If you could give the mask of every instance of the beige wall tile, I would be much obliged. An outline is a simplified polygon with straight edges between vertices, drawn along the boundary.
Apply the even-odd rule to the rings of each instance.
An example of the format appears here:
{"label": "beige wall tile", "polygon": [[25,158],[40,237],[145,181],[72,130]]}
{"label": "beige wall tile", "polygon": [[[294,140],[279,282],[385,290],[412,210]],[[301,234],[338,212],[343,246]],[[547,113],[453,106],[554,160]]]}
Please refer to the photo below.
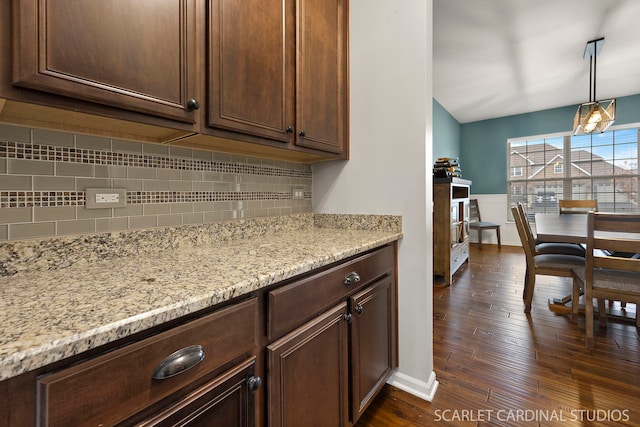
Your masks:
{"label": "beige wall tile", "polygon": [[191,191],[192,188],[191,181],[168,181],[169,185],[169,190],[172,191]]}
{"label": "beige wall tile", "polygon": [[205,223],[206,222],[212,222],[217,221],[224,220],[224,211],[214,211],[216,212],[210,211],[212,212],[204,212],[203,214]]}
{"label": "beige wall tile", "polygon": [[142,189],[145,191],[168,191],[169,189],[169,182],[165,180],[142,180]]}
{"label": "beige wall tile", "polygon": [[211,152],[200,150],[193,150],[193,158],[195,159],[208,161],[212,161],[213,159],[213,152]]}
{"label": "beige wall tile", "polygon": [[4,208],[0,209],[0,223],[11,223],[32,222],[32,208],[25,207],[23,208]]}
{"label": "beige wall tile", "polygon": [[94,233],[96,230],[96,221],[92,219],[84,219],[86,220],[66,221],[61,221],[57,222],[57,235],[66,235],[75,234]]}
{"label": "beige wall tile", "polygon": [[129,227],[133,229],[148,228],[157,226],[157,218],[154,214],[153,216],[135,216],[129,217]]}
{"label": "beige wall tile", "polygon": [[202,180],[202,172],[200,171],[192,171],[182,170],[181,173],[181,179],[183,180],[198,181]]}
{"label": "beige wall tile", "polygon": [[32,176],[14,176],[8,175],[6,176],[0,176],[0,190],[31,190],[32,182]]}
{"label": "beige wall tile", "polygon": [[7,159],[5,158],[0,158],[0,174],[4,174],[7,173]]}
{"label": "beige wall tile", "polygon": [[179,180],[180,178],[180,171],[176,169],[157,169],[157,179],[168,180]]}
{"label": "beige wall tile", "polygon": [[196,202],[194,203],[193,204],[193,208],[194,212],[214,211],[214,203],[216,202]]}
{"label": "beige wall tile", "polygon": [[140,204],[131,204],[123,208],[113,208],[114,216],[118,217],[125,216],[137,216],[143,214],[143,206]]}
{"label": "beige wall tile", "polygon": [[180,225],[182,220],[182,215],[180,214],[174,214],[170,215],[159,215],[157,218],[157,222],[158,226],[169,226]]}
{"label": "beige wall tile", "polygon": [[29,128],[23,127],[4,124],[0,124],[0,134],[3,140],[14,142],[31,142],[31,132]]}
{"label": "beige wall tile", "polygon": [[94,169],[95,169],[95,177],[116,178],[127,178],[127,167],[123,166],[105,165],[95,165]]}
{"label": "beige wall tile", "polygon": [[143,144],[142,149],[143,153],[151,155],[155,155],[166,156],[169,154],[169,147],[164,145],[156,144],[147,143]]}
{"label": "beige wall tile", "polygon": [[169,147],[169,153],[172,157],[187,158],[193,158],[193,151],[190,149],[178,147]]}
{"label": "beige wall tile", "polygon": [[195,191],[213,191],[213,184],[212,182],[202,181],[196,181],[192,183],[192,190]]}
{"label": "beige wall tile", "polygon": [[8,225],[0,225],[0,241],[4,241],[8,240]]}
{"label": "beige wall tile", "polygon": [[87,188],[111,188],[111,180],[107,178],[80,178],[76,178],[76,191],[83,191]]}
{"label": "beige wall tile", "polygon": [[95,226],[97,232],[111,231],[117,231],[124,230],[128,229],[128,218],[122,217],[123,218],[95,219]]}
{"label": "beige wall tile", "polygon": [[76,218],[76,207],[70,206],[64,206],[62,207],[34,207],[34,221],[37,222],[59,220],[70,220]]}
{"label": "beige wall tile", "polygon": [[76,216],[78,219],[97,218],[108,218],[113,216],[112,210],[111,208],[91,209],[87,209],[84,207],[80,206],[76,208]]}
{"label": "beige wall tile", "polygon": [[76,135],[76,148],[83,148],[101,150],[110,150],[111,146],[111,143],[110,139],[102,137],[87,135]]}
{"label": "beige wall tile", "polygon": [[54,175],[54,162],[33,160],[13,159],[8,159],[8,173],[12,174],[33,175]]}
{"label": "beige wall tile", "polygon": [[113,180],[113,188],[124,188],[128,191],[141,191],[143,188],[143,180],[137,179],[126,179],[118,178]]}
{"label": "beige wall tile", "polygon": [[32,238],[51,237],[55,235],[55,222],[47,222],[45,223],[9,224],[9,239],[14,240],[28,239]]}
{"label": "beige wall tile", "polygon": [[172,203],[170,206],[171,213],[180,213],[193,212],[193,204],[191,203]]}
{"label": "beige wall tile", "polygon": [[156,168],[134,167],[128,167],[127,174],[127,178],[148,179],[156,179]]}
{"label": "beige wall tile", "polygon": [[202,212],[196,212],[192,213],[187,213],[183,214],[182,224],[199,224],[204,222],[204,216]]}
{"label": "beige wall tile", "polygon": [[143,211],[144,215],[150,215],[169,214],[170,212],[170,205],[168,204],[161,204],[157,203],[159,204],[144,204],[143,207]]}
{"label": "beige wall tile", "polygon": [[56,177],[34,176],[33,179],[33,190],[66,190],[70,191],[75,190],[75,181],[76,181],[74,177]]}
{"label": "beige wall tile", "polygon": [[74,163],[60,162],[56,162],[56,176],[66,176],[89,177],[94,177],[94,165],[90,164]]}
{"label": "beige wall tile", "polygon": [[74,147],[74,135],[70,133],[61,132],[42,129],[33,129],[32,134],[33,143],[45,145],[52,145],[64,147]]}
{"label": "beige wall tile", "polygon": [[113,139],[111,142],[111,146],[113,151],[121,152],[136,153],[142,153],[142,148],[143,144],[138,142],[121,140]]}

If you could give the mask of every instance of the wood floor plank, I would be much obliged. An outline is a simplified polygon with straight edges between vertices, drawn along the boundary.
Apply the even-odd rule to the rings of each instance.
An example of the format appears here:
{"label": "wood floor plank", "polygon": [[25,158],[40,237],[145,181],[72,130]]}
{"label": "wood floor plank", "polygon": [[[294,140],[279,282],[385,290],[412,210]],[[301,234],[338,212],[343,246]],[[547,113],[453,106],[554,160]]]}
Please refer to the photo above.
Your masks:
{"label": "wood floor plank", "polygon": [[[524,313],[522,295],[525,267],[524,255],[520,247],[483,245],[482,251],[472,243],[470,251],[470,261],[454,277],[453,285],[446,287],[436,284],[434,290],[433,368],[440,385],[432,402],[427,402],[387,384],[355,427],[438,426],[537,426],[542,427],[595,425],[599,426],[640,425],[640,339],[634,325],[628,322],[609,321],[606,328],[597,328],[595,350],[588,353],[584,341],[585,318],[572,319],[570,315],[558,315],[548,310],[548,299],[571,293],[571,279],[540,276],[537,280],[531,314]],[[635,316],[636,305],[628,305],[629,316]]]}

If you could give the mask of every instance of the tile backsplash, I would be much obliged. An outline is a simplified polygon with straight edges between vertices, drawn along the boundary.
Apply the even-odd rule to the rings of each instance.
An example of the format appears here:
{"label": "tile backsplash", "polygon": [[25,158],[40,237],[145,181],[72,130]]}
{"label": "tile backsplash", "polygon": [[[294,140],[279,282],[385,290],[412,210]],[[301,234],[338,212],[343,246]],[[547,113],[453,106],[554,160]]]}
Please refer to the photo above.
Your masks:
{"label": "tile backsplash", "polygon": [[[17,240],[56,236],[201,223],[222,220],[263,217],[311,212],[311,189],[312,177],[310,165],[160,145],[118,140],[100,137],[0,124],[0,241]],[[104,208],[89,210],[85,208],[85,188],[126,188],[127,207],[122,208]],[[304,199],[292,199],[292,188],[303,189]]]}

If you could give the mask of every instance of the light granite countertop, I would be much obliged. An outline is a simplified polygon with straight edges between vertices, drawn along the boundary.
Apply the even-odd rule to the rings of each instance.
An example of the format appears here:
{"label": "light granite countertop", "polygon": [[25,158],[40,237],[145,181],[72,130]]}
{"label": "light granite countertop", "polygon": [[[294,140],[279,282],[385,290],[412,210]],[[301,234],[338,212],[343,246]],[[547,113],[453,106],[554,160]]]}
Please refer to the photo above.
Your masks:
{"label": "light granite countertop", "polygon": [[[12,244],[0,248],[0,255],[5,266],[18,263],[18,259],[37,259],[43,262],[23,263],[39,267],[4,268],[12,274],[0,277],[0,380],[7,379],[180,317],[397,240],[402,237],[400,217],[360,216],[308,216],[297,217],[295,226],[277,227],[276,232],[259,232],[252,234],[252,226],[269,229],[264,222],[227,224],[225,229],[244,228],[240,236],[190,244],[180,243],[161,250],[139,250],[140,246],[152,247],[147,234],[140,240],[132,239],[130,235],[102,236],[98,241],[120,247],[108,239],[135,240],[136,251],[126,250],[125,256],[81,256],[71,262],[67,259],[63,262],[51,260],[60,256],[59,250],[78,243],[74,240],[48,242],[43,246]],[[190,227],[186,232],[197,233],[198,228]],[[91,247],[93,254],[102,247]]]}

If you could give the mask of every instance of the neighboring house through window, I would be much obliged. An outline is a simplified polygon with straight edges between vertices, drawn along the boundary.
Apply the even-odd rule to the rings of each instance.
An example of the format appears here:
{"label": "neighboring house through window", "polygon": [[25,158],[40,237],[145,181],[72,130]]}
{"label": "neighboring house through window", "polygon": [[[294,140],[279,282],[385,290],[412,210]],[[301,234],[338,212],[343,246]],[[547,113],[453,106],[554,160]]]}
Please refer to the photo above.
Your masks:
{"label": "neighboring house through window", "polygon": [[524,203],[530,213],[541,212],[558,212],[558,199],[598,199],[599,211],[610,212],[638,212],[639,187],[638,158],[640,157],[638,139],[639,130],[637,126],[607,131],[603,133],[574,136],[570,133],[512,139],[507,140],[508,165],[507,190],[509,208],[518,203]]}

